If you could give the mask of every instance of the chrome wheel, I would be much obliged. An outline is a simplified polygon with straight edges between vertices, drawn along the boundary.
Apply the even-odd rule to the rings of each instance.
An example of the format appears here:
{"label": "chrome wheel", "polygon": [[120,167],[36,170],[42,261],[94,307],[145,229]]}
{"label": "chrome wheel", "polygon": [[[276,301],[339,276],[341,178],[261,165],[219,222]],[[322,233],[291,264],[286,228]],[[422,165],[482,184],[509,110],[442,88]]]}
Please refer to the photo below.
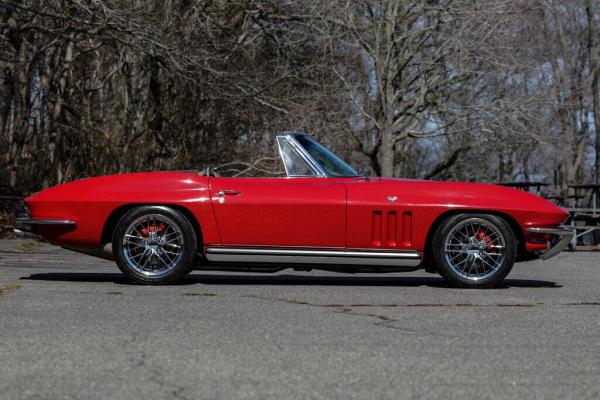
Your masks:
{"label": "chrome wheel", "polygon": [[444,245],[445,260],[452,271],[463,278],[472,281],[484,280],[495,274],[504,264],[507,252],[506,240],[499,227],[487,220],[479,218],[467,218],[458,223],[447,233]]}
{"label": "chrome wheel", "polygon": [[146,214],[134,220],[126,229],[122,239],[122,253],[124,260],[130,268],[145,276],[155,277],[167,274],[177,266],[183,255],[184,240],[182,231],[176,222],[164,215],[158,214]]}

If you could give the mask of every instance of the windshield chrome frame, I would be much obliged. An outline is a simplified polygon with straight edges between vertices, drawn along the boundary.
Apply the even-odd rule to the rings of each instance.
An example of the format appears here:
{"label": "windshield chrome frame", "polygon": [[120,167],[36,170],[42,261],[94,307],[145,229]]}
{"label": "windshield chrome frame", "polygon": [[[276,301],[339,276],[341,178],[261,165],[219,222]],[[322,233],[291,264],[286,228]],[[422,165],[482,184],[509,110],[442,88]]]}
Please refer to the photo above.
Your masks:
{"label": "windshield chrome frame", "polygon": [[[296,139],[295,136],[304,134],[300,132],[291,132],[283,135],[276,136],[279,153],[281,159],[284,165],[287,177],[292,178],[305,177],[312,178],[316,177],[325,178],[330,177],[326,172]],[[315,175],[290,175],[288,168],[285,162],[285,158],[283,156],[283,151],[279,141],[285,140],[302,159],[313,172]]]}

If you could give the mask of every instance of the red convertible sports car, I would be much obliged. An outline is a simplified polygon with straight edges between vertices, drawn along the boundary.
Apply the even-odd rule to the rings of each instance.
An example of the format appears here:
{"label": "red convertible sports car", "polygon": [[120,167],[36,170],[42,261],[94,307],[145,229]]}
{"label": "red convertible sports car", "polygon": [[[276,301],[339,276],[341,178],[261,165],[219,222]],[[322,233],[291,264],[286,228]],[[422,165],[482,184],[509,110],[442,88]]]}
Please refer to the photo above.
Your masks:
{"label": "red convertible sports car", "polygon": [[388,272],[409,271],[421,268],[440,274],[454,286],[491,287],[503,282],[515,261],[553,257],[568,244],[574,233],[562,226],[569,214],[552,203],[529,193],[495,185],[365,177],[360,175],[344,162],[318,143],[302,133],[289,133],[276,137],[284,177],[222,177],[211,167],[202,173],[196,171],[135,173],[85,179],[49,188],[25,199],[25,207],[18,217],[15,231],[19,236],[38,237],[62,247],[115,260],[122,272],[135,281],[147,284],[170,283],[180,278],[192,269],[275,272],[288,267],[300,270],[318,269],[342,272]]}

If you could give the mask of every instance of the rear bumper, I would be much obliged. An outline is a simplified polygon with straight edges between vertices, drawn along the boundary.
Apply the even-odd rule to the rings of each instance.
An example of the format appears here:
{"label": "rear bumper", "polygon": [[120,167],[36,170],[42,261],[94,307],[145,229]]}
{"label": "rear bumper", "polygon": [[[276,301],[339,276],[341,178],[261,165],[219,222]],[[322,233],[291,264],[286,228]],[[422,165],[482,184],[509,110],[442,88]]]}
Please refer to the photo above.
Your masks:
{"label": "rear bumper", "polygon": [[35,226],[74,226],[76,225],[75,221],[70,220],[48,219],[34,219],[27,217],[19,217],[15,219],[15,227],[13,231],[15,235],[20,238],[28,238],[37,240],[44,241],[42,237],[35,231]]}
{"label": "rear bumper", "polygon": [[538,227],[531,228],[527,228],[526,232],[534,233],[547,234],[554,235],[555,239],[550,242],[548,248],[540,253],[540,259],[546,260],[555,256],[568,246],[574,235],[574,231],[569,228],[560,226],[562,227],[550,228],[536,228]]}
{"label": "rear bumper", "polygon": [[14,228],[13,231],[16,237],[19,238],[25,238],[32,239],[40,241],[44,241],[43,240],[40,235],[37,234],[23,229],[24,228]]}

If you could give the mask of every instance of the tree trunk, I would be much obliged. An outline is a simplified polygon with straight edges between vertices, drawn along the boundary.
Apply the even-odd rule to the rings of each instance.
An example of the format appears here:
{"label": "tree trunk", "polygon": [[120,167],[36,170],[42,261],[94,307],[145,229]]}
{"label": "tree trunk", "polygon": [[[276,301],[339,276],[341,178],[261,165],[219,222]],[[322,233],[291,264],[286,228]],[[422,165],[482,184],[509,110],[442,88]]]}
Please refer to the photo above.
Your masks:
{"label": "tree trunk", "polygon": [[381,145],[379,149],[379,157],[381,169],[381,176],[393,177],[394,173],[395,160],[395,156],[394,152],[395,144],[391,124],[386,121],[383,125],[381,131]]}
{"label": "tree trunk", "polygon": [[595,28],[592,0],[587,0],[586,9],[588,29],[589,63],[589,68],[591,76],[591,82],[592,110],[595,134],[595,175],[596,183],[600,184],[600,88],[599,84],[600,78],[600,66],[598,65],[599,49],[598,36],[599,32]]}

